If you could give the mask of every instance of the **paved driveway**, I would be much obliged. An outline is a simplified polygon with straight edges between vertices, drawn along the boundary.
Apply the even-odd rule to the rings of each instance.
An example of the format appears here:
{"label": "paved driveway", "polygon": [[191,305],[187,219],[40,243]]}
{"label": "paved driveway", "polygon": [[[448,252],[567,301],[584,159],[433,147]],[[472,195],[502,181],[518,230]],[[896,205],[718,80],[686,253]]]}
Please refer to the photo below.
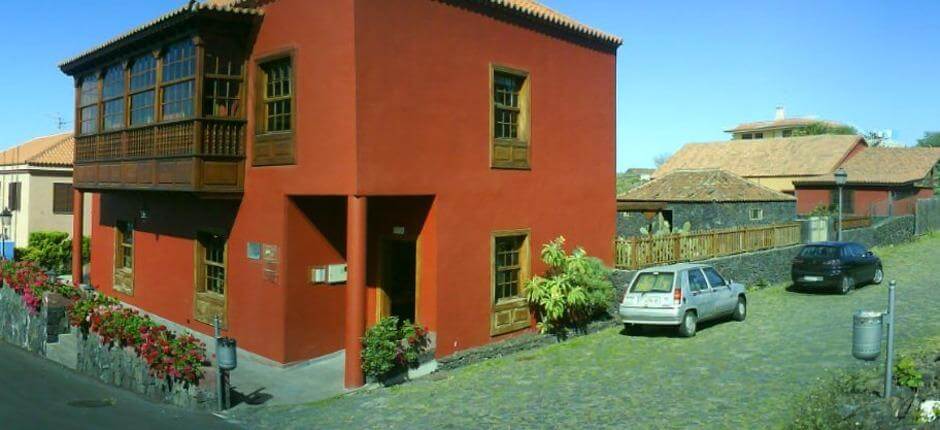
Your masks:
{"label": "paved driveway", "polygon": [[[749,319],[744,323],[728,322],[702,328],[694,339],[680,339],[661,331],[627,337],[616,328],[542,349],[474,365],[405,385],[303,405],[272,407],[248,411],[243,417],[253,426],[269,428],[499,428],[777,428],[789,421],[791,399],[831,369],[862,365],[850,357],[852,311],[885,308],[887,283],[881,286],[867,286],[847,296],[792,293],[778,287],[752,293]],[[875,251],[884,257],[887,279],[898,279],[898,334],[900,347],[921,336],[940,333],[938,288],[940,284],[940,237],[903,246]]]}
{"label": "paved driveway", "polygon": [[109,386],[0,341],[0,429],[6,430],[77,429],[176,429],[223,429],[236,428],[211,415],[186,411],[172,406],[150,402],[134,394],[116,387]]}

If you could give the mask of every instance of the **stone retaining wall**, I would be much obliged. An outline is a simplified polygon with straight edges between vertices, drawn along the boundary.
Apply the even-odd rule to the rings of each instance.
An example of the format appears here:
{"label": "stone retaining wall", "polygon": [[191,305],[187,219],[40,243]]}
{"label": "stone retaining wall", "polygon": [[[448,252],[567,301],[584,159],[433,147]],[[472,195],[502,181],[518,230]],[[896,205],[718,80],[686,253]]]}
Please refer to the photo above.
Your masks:
{"label": "stone retaining wall", "polygon": [[[131,349],[102,345],[98,336],[94,334],[84,335],[76,328],[68,328],[63,301],[44,299],[46,305],[41,314],[32,314],[24,307],[21,297],[8,287],[1,287],[0,292],[0,339],[46,358],[47,351],[56,348],[66,348],[61,351],[56,351],[58,355],[77,355],[75,371],[97,378],[106,383],[124,388],[154,400],[193,410],[213,410],[217,407],[215,382],[216,376],[214,368],[206,368],[206,374],[199,387],[189,386],[183,383],[172,383],[168,380],[156,378],[150,375],[148,365]],[[69,333],[75,340],[75,347],[58,342],[61,334]]]}
{"label": "stone retaining wall", "polygon": [[25,307],[21,297],[11,289],[5,286],[0,289],[0,340],[17,346],[28,351],[44,355],[46,339],[46,321],[41,314],[31,314]]}
{"label": "stone retaining wall", "polygon": [[74,327],[71,334],[77,337],[77,371],[94,377],[108,384],[120,387],[145,396],[150,399],[167,403],[193,410],[214,410],[217,405],[214,387],[215,377],[214,371],[206,375],[200,387],[190,386],[181,382],[173,383],[166,379],[161,379],[151,376],[146,362],[137,356],[132,348],[109,347],[101,344],[100,338],[95,334],[83,335]]}
{"label": "stone retaining wall", "polygon": [[870,227],[848,230],[843,230],[843,241],[857,242],[869,247],[893,245],[909,242],[913,239],[915,230],[915,217],[910,215],[889,218],[879,221]]}

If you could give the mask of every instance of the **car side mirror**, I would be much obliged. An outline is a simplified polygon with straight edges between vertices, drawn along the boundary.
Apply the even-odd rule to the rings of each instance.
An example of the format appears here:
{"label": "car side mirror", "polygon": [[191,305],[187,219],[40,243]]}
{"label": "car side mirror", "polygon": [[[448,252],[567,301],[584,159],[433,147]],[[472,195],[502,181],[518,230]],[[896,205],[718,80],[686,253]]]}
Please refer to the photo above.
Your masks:
{"label": "car side mirror", "polygon": [[874,255],[872,251],[868,251],[863,255],[866,257],[873,257]]}

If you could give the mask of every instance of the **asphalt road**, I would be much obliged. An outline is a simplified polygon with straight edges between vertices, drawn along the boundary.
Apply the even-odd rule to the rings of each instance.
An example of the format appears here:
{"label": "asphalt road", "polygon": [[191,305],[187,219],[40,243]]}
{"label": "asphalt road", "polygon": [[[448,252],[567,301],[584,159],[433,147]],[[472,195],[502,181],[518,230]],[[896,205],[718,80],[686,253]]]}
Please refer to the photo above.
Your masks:
{"label": "asphalt road", "polygon": [[186,411],[172,406],[151,402],[130,392],[107,385],[0,341],[0,429],[6,430],[83,429],[169,429],[177,430],[192,429],[230,429],[236,427],[212,415]]}

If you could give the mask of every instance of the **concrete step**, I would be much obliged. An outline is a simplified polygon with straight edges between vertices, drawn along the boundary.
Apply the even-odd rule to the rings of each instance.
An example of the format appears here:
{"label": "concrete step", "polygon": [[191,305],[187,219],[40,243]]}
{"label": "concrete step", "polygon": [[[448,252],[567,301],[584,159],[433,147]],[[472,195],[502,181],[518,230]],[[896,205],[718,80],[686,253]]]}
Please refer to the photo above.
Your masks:
{"label": "concrete step", "polygon": [[60,334],[58,337],[58,342],[46,344],[46,357],[51,360],[59,363],[71,369],[76,369],[77,365],[77,355],[78,339],[75,334]]}

